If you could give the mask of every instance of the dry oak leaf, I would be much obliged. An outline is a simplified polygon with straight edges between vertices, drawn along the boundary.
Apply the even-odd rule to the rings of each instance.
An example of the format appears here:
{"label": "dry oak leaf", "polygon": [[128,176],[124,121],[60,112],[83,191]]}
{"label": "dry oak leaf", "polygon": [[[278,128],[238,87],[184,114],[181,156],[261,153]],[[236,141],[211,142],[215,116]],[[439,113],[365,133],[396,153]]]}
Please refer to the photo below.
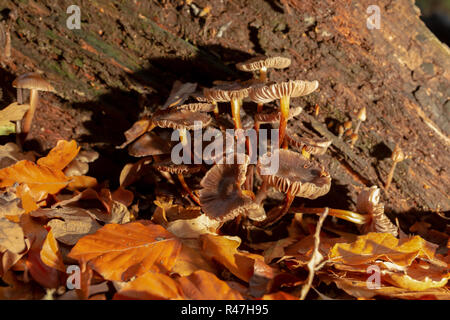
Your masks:
{"label": "dry oak leaf", "polygon": [[203,270],[199,270],[186,277],[180,277],[175,279],[163,274],[159,273],[148,272],[127,284],[115,295],[114,299],[131,299],[154,300],[179,300],[183,299],[190,300],[242,300],[241,294],[237,291],[231,288],[226,282],[219,279],[213,274]]}
{"label": "dry oak leaf", "polygon": [[241,242],[240,238],[227,236],[219,236],[208,234],[202,234],[200,238],[202,245],[202,249],[207,257],[220,263],[238,278],[248,283],[254,274],[256,260],[260,260],[261,264],[258,266],[265,265],[264,258],[260,255],[250,253],[236,249],[240,246]]}
{"label": "dry oak leaf", "polygon": [[217,229],[221,226],[221,222],[217,220],[211,219],[204,214],[203,214],[193,219],[180,219],[167,223],[167,230],[172,233],[181,238],[198,238],[202,234],[217,234]]}
{"label": "dry oak leaf", "polygon": [[173,235],[167,231],[161,226],[141,221],[122,225],[116,224],[110,224],[106,225],[93,234],[81,238],[71,251],[68,256],[79,261],[82,266],[88,263],[91,268],[99,273],[107,280],[126,281],[135,276],[139,276],[150,270],[155,271],[170,271],[175,263],[178,255],[181,249],[181,242]]}
{"label": "dry oak leaf", "polygon": [[77,145],[75,141],[73,140],[69,142],[64,140],[59,140],[54,148],[50,151],[46,157],[43,157],[37,160],[37,164],[41,166],[45,166],[54,170],[61,170],[65,168],[77,155],[80,149]]}
{"label": "dry oak leaf", "polygon": [[430,243],[418,236],[400,240],[388,233],[369,233],[366,235],[359,236],[355,242],[351,243],[341,243],[334,245],[329,254],[329,258],[334,262],[350,265],[358,265],[367,264],[379,260],[391,262],[400,266],[408,266],[417,258],[425,258],[433,261],[435,250],[437,246]]}

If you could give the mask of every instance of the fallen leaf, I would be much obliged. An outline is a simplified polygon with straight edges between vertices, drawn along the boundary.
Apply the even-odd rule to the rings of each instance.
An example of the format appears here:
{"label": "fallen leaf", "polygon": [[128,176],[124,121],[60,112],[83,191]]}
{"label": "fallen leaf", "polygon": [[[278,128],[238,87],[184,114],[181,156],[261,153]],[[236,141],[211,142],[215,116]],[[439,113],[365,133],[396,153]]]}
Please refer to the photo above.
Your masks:
{"label": "fallen leaf", "polygon": [[298,300],[300,299],[292,295],[282,291],[279,291],[274,293],[269,294],[265,294],[261,299],[262,300]]}
{"label": "fallen leaf", "polygon": [[45,166],[41,166],[27,160],[22,160],[11,166],[0,170],[0,187],[6,187],[11,186],[16,183],[25,184],[30,188],[30,194],[36,202],[45,198],[49,194],[55,194],[65,187],[68,183],[69,179],[61,171],[52,169]]}
{"label": "fallen leaf", "polygon": [[240,245],[241,241],[238,237],[220,236],[205,234],[200,236],[202,245],[202,249],[207,257],[220,263],[238,278],[244,281],[249,282],[254,272],[255,261],[259,260],[264,263],[264,258],[259,255],[237,250]]}
{"label": "fallen leaf", "polygon": [[15,124],[11,122],[21,120],[26,112],[30,108],[29,104],[18,104],[17,102],[13,102],[13,103],[1,110],[0,111],[0,131],[6,131],[0,134],[0,135],[4,135],[15,132]]}
{"label": "fallen leaf", "polygon": [[33,152],[29,152],[23,153],[19,147],[14,143],[10,142],[9,142],[4,145],[0,145],[0,169],[2,169],[11,165],[21,160],[25,160],[34,161],[35,157]]}
{"label": "fallen leaf", "polygon": [[101,227],[86,210],[80,208],[70,207],[64,207],[66,208],[54,209],[37,209],[30,214],[34,217],[45,217],[50,219],[47,224],[52,230],[54,237],[61,242],[68,245],[75,245],[79,239],[89,234],[96,232]]}
{"label": "fallen leaf", "polygon": [[66,268],[63,262],[63,259],[57,242],[51,229],[47,234],[47,236],[43,244],[42,248],[40,252],[40,257],[43,263],[50,267],[66,273]]}
{"label": "fallen leaf", "polygon": [[24,235],[23,231],[21,227],[18,223],[12,222],[4,217],[0,217],[0,251],[2,251],[1,248],[11,251],[13,253],[20,253],[27,248],[26,247],[24,239]]}
{"label": "fallen leaf", "polygon": [[204,270],[212,273],[216,273],[217,269],[209,260],[205,259],[199,244],[199,241],[195,240],[190,242],[183,240],[182,248],[172,269],[172,273],[176,273],[182,276],[187,276],[194,272],[198,270]]}
{"label": "fallen leaf", "polygon": [[64,140],[59,140],[56,145],[48,154],[48,155],[37,160],[37,164],[40,166],[45,166],[51,169],[58,171],[63,170],[77,155],[80,149],[77,145],[75,141],[73,140],[69,142]]}
{"label": "fallen leaf", "polygon": [[180,238],[198,238],[202,234],[217,234],[217,230],[221,225],[221,221],[211,219],[204,214],[203,214],[195,218],[186,220],[184,219],[179,219],[168,223],[167,227],[166,229]]}
{"label": "fallen leaf", "polygon": [[110,224],[106,225],[93,234],[81,238],[69,254],[69,257],[80,261],[82,265],[88,263],[91,267],[105,278],[109,280],[124,281],[128,280],[134,276],[139,276],[150,270],[159,271],[168,271],[172,268],[181,249],[181,242],[173,235],[160,226],[150,223],[144,225],[141,221],[122,225],[116,224]]}
{"label": "fallen leaf", "polygon": [[329,258],[334,262],[350,265],[358,265],[367,264],[378,259],[391,262],[401,266],[409,266],[416,258],[420,257],[433,260],[436,246],[426,241],[419,236],[415,236],[408,239],[399,240],[389,233],[370,233],[359,237],[354,243],[340,243],[335,245],[330,251]]}
{"label": "fallen leaf", "polygon": [[164,300],[168,299],[177,300],[183,299],[192,300],[242,300],[241,294],[237,291],[231,288],[226,282],[219,279],[213,274],[202,270],[199,270],[186,277],[182,277],[175,279],[163,274],[158,273],[148,272],[127,284],[115,295],[114,299],[121,299]]}

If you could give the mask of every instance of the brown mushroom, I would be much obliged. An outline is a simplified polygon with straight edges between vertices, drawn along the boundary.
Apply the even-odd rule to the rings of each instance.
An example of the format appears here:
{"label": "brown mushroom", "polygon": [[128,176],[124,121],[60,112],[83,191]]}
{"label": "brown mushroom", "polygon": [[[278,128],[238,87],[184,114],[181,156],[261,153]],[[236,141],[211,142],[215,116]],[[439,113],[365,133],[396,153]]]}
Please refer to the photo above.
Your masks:
{"label": "brown mushroom", "polygon": [[331,144],[333,142],[325,138],[315,137],[307,137],[303,136],[301,137],[294,132],[288,132],[285,138],[289,145],[290,145],[297,150],[300,151],[305,158],[309,158],[310,154],[317,155],[323,155]]}
{"label": "brown mushroom", "polygon": [[280,100],[280,107],[281,113],[279,131],[279,145],[281,146],[284,140],[289,114],[290,104],[290,98],[304,96],[310,94],[318,88],[318,81],[314,81],[290,80],[291,81],[276,83],[274,82],[263,85],[255,85],[249,88],[248,93],[250,98],[257,103],[267,103],[277,99]]}
{"label": "brown mushroom", "polygon": [[163,160],[153,163],[153,167],[157,170],[161,172],[166,172],[172,174],[176,174],[180,183],[183,188],[189,195],[194,202],[200,205],[199,199],[192,191],[187,184],[184,178],[184,174],[189,174],[196,173],[200,171],[202,167],[201,165],[174,164],[170,159],[166,160]]}
{"label": "brown mushroom", "polygon": [[[282,208],[274,215],[268,217],[261,225],[270,225],[281,219],[288,211],[295,197],[301,197],[311,199],[315,199],[326,194],[330,190],[331,182],[330,175],[325,170],[323,166],[318,163],[306,159],[300,154],[293,151],[282,149],[277,150],[278,155],[269,153],[265,154],[258,163],[257,169],[263,180],[263,188],[270,186],[286,194],[286,197]],[[270,169],[271,164],[269,160],[273,157],[278,160],[279,167],[277,172],[273,174],[266,171]]]}
{"label": "brown mushroom", "polygon": [[358,121],[356,127],[354,131],[355,134],[358,134],[360,127],[361,123],[365,121],[366,121],[367,117],[366,112],[366,107],[364,107],[360,109],[357,115],[357,119]]}
{"label": "brown mushroom", "polygon": [[30,108],[25,116],[23,124],[22,131],[24,139],[30,130],[32,121],[34,114],[39,102],[39,91],[50,91],[54,92],[54,88],[45,80],[37,73],[27,73],[22,75],[21,75],[14,80],[12,84],[14,88],[17,88],[18,90],[25,89],[30,89]]}
{"label": "brown mushroom", "polygon": [[267,69],[271,68],[280,69],[288,68],[291,63],[291,59],[286,57],[276,56],[275,57],[259,56],[260,57],[255,57],[243,62],[236,64],[236,69],[247,72],[259,71],[259,80],[266,82],[267,77]]}
{"label": "brown mushroom", "polygon": [[356,208],[358,213],[364,214],[369,216],[368,222],[362,228],[364,233],[373,232],[390,233],[396,237],[398,236],[398,229],[389,219],[384,213],[384,204],[380,202],[380,190],[377,186],[373,186],[369,188],[364,188],[359,194],[357,199]]}
{"label": "brown mushroom", "polygon": [[402,161],[405,159],[405,155],[403,151],[401,149],[398,144],[397,144],[394,149],[393,154],[392,152],[391,159],[393,160],[393,164],[389,172],[386,182],[385,186],[385,190],[386,192],[389,188],[392,181],[393,176],[397,163]]}
{"label": "brown mushroom", "polygon": [[175,106],[170,108],[171,111],[181,111],[200,112],[205,112],[205,113],[209,112],[213,112],[215,108],[215,105],[211,103],[192,103],[188,104],[184,104]]}
{"label": "brown mushroom", "polygon": [[198,102],[203,103],[211,103],[214,107],[213,111],[214,115],[214,116],[217,120],[219,116],[219,110],[217,101],[209,99],[206,98],[203,92],[197,92],[192,95]]}
{"label": "brown mushroom", "polygon": [[249,162],[249,157],[245,155],[245,159],[243,164],[216,164],[209,170],[201,181],[202,188],[199,193],[200,202],[203,210],[208,217],[224,222],[233,219],[238,216],[247,212],[252,208],[256,210],[259,205],[253,201],[254,195],[250,192],[241,188],[246,179],[246,173]]}
{"label": "brown mushroom", "polygon": [[243,99],[248,96],[248,88],[237,82],[222,84],[212,88],[204,88],[204,95],[207,99],[211,101],[222,102],[230,102],[231,106],[232,115],[233,121],[235,125],[235,129],[242,129],[241,121],[240,116],[240,110],[242,103]]}
{"label": "brown mushroom", "polygon": [[157,155],[170,154],[171,150],[172,143],[162,138],[158,135],[153,132],[150,132],[143,135],[128,147],[128,152],[131,156],[138,157],[153,156]]}
{"label": "brown mushroom", "polygon": [[186,130],[191,130],[196,129],[196,123],[199,122],[201,123],[201,128],[208,126],[213,119],[207,114],[203,112],[192,112],[185,110],[174,110],[172,111],[161,111],[153,116],[152,123],[156,126],[163,128],[171,128],[175,130],[179,130],[181,144],[185,145],[187,142]]}

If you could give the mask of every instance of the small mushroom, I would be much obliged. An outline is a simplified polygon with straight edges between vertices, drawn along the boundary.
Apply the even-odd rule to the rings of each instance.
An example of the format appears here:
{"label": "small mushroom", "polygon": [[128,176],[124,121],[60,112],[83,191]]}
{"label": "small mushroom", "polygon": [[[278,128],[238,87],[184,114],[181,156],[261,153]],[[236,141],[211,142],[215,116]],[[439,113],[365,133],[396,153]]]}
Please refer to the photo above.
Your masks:
{"label": "small mushroom", "polygon": [[211,103],[192,103],[188,104],[178,105],[170,108],[171,111],[181,111],[200,112],[205,112],[205,113],[209,112],[213,112],[215,108],[215,105]]}
{"label": "small mushroom", "polygon": [[[243,164],[216,164],[209,170],[201,181],[202,188],[199,193],[200,202],[203,210],[207,216],[213,219],[219,220],[223,222],[231,220],[242,214],[250,213],[252,209],[257,210],[259,205],[253,201],[254,197],[253,193],[242,189],[242,185],[246,182],[246,173],[249,162],[249,157],[245,155],[245,159]],[[260,216],[258,213],[256,216]]]}
{"label": "small mushroom", "polygon": [[30,89],[30,108],[25,116],[23,124],[22,131],[24,139],[30,130],[32,121],[34,114],[39,102],[39,91],[50,91],[54,92],[54,88],[45,80],[37,73],[27,73],[22,75],[21,75],[14,80],[12,84],[14,88],[17,88],[18,90],[25,89]]}
{"label": "small mushroom", "polygon": [[222,102],[230,102],[231,106],[232,115],[233,121],[235,125],[235,129],[242,129],[241,121],[240,116],[240,110],[242,103],[243,99],[248,96],[248,88],[237,82],[231,83],[225,83],[212,88],[204,88],[204,95],[207,99],[211,101]]}
{"label": "small mushroom", "polygon": [[[270,225],[281,219],[288,211],[295,197],[301,197],[311,199],[315,199],[326,194],[330,190],[331,180],[329,173],[325,171],[324,167],[318,163],[306,159],[300,154],[293,151],[282,149],[277,149],[278,156],[269,152],[262,157],[258,163],[257,169],[263,180],[263,190],[269,185],[286,194],[285,200],[282,208],[274,215],[270,216],[259,225]],[[278,158],[279,168],[275,174],[265,174],[271,165],[269,159],[273,157]]]}
{"label": "small mushroom", "polygon": [[136,157],[155,156],[166,154],[170,154],[172,145],[171,141],[167,141],[158,135],[153,132],[150,132],[143,135],[128,147],[128,153],[132,156]]}
{"label": "small mushroom", "polygon": [[288,132],[286,135],[286,139],[287,143],[297,150],[300,151],[305,158],[310,158],[309,154],[318,155],[323,155],[331,144],[333,142],[325,138],[315,137],[304,137],[306,136],[299,137],[296,133],[292,132]]}
{"label": "small mushroom", "polygon": [[290,103],[290,98],[304,96],[310,94],[318,88],[318,81],[289,80],[291,81],[276,83],[274,82],[263,85],[255,85],[249,88],[248,93],[251,100],[257,103],[267,103],[277,99],[280,100],[280,105],[281,113],[279,131],[279,145],[282,146],[284,139],[289,115]]}
{"label": "small mushroom", "polygon": [[343,134],[344,134],[345,130],[343,125],[339,125],[338,128],[338,138],[342,138]]}
{"label": "small mushroom", "polygon": [[372,232],[390,233],[396,237],[398,236],[398,227],[394,225],[384,213],[384,204],[380,202],[380,190],[377,186],[373,186],[369,188],[364,188],[359,194],[357,199],[356,208],[357,212],[363,214],[367,215],[370,217],[362,229],[363,233]]}
{"label": "small mushroom", "polygon": [[[269,110],[265,109],[264,111],[256,114],[254,120],[255,118],[255,124],[279,123],[281,118],[281,112],[278,110]],[[298,116],[302,112],[303,108],[301,107],[293,107],[295,108],[290,108],[289,113],[288,120]]]}
{"label": "small mushroom", "polygon": [[189,195],[194,202],[200,205],[199,199],[192,191],[187,184],[184,178],[184,174],[189,174],[196,173],[200,171],[202,167],[201,165],[193,165],[179,164],[175,164],[170,160],[163,160],[153,163],[153,167],[157,170],[161,172],[166,172],[172,174],[176,174],[180,183],[183,188]]}
{"label": "small mushroom", "polygon": [[354,131],[355,134],[358,134],[360,127],[361,123],[365,121],[366,121],[367,117],[366,116],[366,107],[364,107],[360,109],[357,115],[357,119],[358,121],[356,127]]}
{"label": "small mushroom", "polygon": [[213,111],[215,119],[217,120],[219,116],[219,110],[217,101],[209,99],[207,99],[203,93],[204,92],[197,92],[192,95],[198,102],[203,103],[211,103],[214,107]]}
{"label": "small mushroom", "polygon": [[393,176],[397,163],[402,161],[405,159],[405,155],[403,151],[401,149],[398,144],[397,144],[394,149],[393,154],[392,152],[391,159],[393,160],[393,164],[389,172],[385,185],[385,190],[386,192],[389,188],[392,181]]}
{"label": "small mushroom", "polygon": [[192,112],[185,110],[177,110],[173,111],[169,110],[170,111],[161,111],[152,117],[152,123],[156,126],[163,128],[171,128],[175,130],[179,130],[181,142],[184,146],[187,142],[186,130],[191,130],[196,129],[196,123],[199,122],[201,123],[201,128],[208,126],[213,119],[207,114],[203,112]]}
{"label": "small mushroom", "polygon": [[276,56],[275,57],[259,56],[260,57],[255,57],[243,62],[236,64],[236,69],[247,72],[259,71],[259,80],[265,82],[267,79],[267,69],[271,68],[278,69],[283,69],[288,67],[291,63],[291,59],[286,57]]}
{"label": "small mushroom", "polygon": [[352,135],[351,133],[350,140],[350,147],[353,148],[355,144],[359,137],[358,134],[354,133]]}

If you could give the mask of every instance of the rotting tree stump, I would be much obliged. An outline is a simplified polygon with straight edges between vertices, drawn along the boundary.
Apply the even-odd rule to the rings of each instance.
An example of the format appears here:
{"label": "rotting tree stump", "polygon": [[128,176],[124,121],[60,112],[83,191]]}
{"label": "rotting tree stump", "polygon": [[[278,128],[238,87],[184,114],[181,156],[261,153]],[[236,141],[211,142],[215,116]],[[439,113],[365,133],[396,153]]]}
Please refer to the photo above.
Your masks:
{"label": "rotting tree stump", "polygon": [[[66,26],[66,9],[73,1],[41,0],[0,0],[4,24],[11,27],[12,48],[10,60],[3,60],[2,81],[5,103],[14,99],[15,93],[9,82],[17,75],[29,71],[41,71],[55,86],[58,95],[45,94],[31,134],[46,149],[61,138],[74,138],[88,145],[109,150],[123,142],[122,134],[138,117],[144,105],[151,109],[164,102],[175,79],[210,86],[213,80],[226,80],[250,77],[234,69],[234,64],[257,54],[290,56],[294,62],[286,71],[269,73],[274,80],[289,79],[319,80],[320,90],[304,99],[294,99],[292,104],[304,106],[303,121],[308,122],[308,129],[333,140],[332,148],[323,159],[329,166],[334,183],[329,196],[318,200],[324,206],[351,208],[361,187],[373,185],[383,186],[391,164],[390,155],[397,142],[410,158],[398,164],[389,193],[383,195],[389,216],[410,211],[420,213],[450,210],[449,148],[450,88],[450,52],[447,46],[439,42],[420,20],[418,10],[410,0],[376,1],[381,11],[381,29],[368,30],[366,23],[368,16],[366,9],[374,1],[315,1],[311,0],[251,1],[238,0],[220,1],[195,0],[190,6],[183,1],[78,1],[81,11],[81,30],[69,30]],[[368,120],[362,124],[359,138],[354,148],[337,137],[337,124],[352,119],[363,105],[367,108]],[[312,116],[315,104],[320,106],[319,117]],[[208,13],[199,14],[208,4],[212,10]],[[116,151],[105,151],[104,156],[111,157]],[[299,123],[291,122],[294,129]]]}

